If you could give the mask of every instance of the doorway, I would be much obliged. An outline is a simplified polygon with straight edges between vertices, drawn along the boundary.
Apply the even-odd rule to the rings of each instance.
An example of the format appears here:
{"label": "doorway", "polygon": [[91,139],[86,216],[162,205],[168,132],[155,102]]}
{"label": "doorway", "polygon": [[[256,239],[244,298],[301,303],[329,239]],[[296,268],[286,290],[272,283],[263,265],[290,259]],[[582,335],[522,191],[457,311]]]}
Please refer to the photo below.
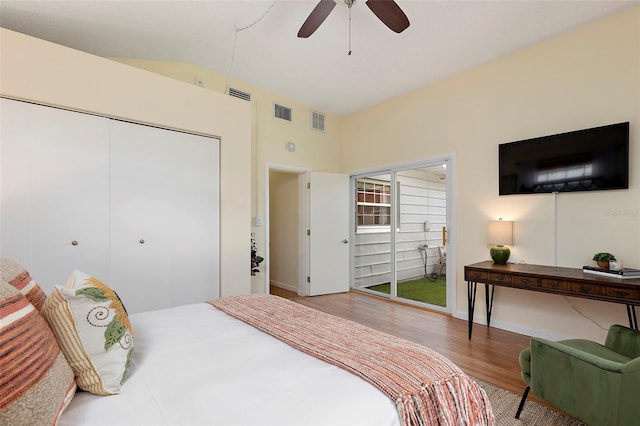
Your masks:
{"label": "doorway", "polygon": [[[265,171],[265,240],[265,293],[270,293],[270,286],[296,291],[299,296],[315,295],[349,291],[349,255],[350,251],[349,232],[349,176],[344,174],[320,172],[313,172],[307,169],[278,165],[267,165]],[[297,223],[294,227],[289,222],[295,222],[297,216]],[[279,269],[272,273],[272,269]],[[297,187],[297,200],[295,195]]]}
{"label": "doorway", "polygon": [[305,192],[308,170],[289,166],[268,164],[265,170],[265,263],[264,267],[265,285],[265,293],[269,294],[273,285],[275,293],[282,289],[286,293],[294,293],[298,295],[307,295],[305,280],[307,267],[306,262],[307,245],[305,239],[305,229],[307,228]]}
{"label": "doorway", "polygon": [[451,302],[455,284],[451,262],[447,255],[451,245],[449,238],[451,227],[452,209],[450,191],[453,168],[451,156],[426,163],[371,172],[351,177],[354,190],[353,206],[355,214],[352,240],[354,244],[352,267],[352,288],[382,296],[451,313]]}

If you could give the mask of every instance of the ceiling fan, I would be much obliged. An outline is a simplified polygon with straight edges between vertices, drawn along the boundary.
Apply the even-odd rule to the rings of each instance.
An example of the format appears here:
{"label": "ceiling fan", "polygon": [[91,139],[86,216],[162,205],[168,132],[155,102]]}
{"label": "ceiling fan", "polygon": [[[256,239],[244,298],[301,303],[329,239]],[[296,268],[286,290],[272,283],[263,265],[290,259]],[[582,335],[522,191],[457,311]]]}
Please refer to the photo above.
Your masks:
{"label": "ceiling fan", "polygon": [[[367,0],[366,4],[373,13],[389,28],[396,33],[400,33],[410,26],[408,18],[395,1],[391,0]],[[300,29],[297,36],[301,38],[306,38],[313,34],[329,15],[336,5],[336,0],[321,0],[312,11]],[[356,0],[344,0],[350,10]]]}

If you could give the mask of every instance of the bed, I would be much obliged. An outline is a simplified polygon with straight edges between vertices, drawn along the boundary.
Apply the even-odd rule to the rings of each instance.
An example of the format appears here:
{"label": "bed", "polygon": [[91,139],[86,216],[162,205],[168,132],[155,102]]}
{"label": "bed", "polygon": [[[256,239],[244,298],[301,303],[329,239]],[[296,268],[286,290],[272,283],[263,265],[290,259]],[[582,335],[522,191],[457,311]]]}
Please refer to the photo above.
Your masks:
{"label": "bed", "polygon": [[[126,375],[120,387],[108,396],[79,390],[57,377],[65,396],[53,405],[56,411],[52,422],[61,425],[393,425],[412,424],[489,425],[495,422],[486,394],[477,384],[446,358],[424,347],[315,310],[275,296],[263,295],[247,295],[135,314],[128,316],[129,325],[133,330],[134,344],[123,339],[128,356]],[[33,422],[33,413],[21,415],[17,404],[3,404],[1,396],[7,393],[0,381],[0,423],[19,424]],[[8,300],[23,298],[33,289],[13,291],[1,286],[0,320]],[[45,404],[40,400],[30,400],[28,392],[21,398],[34,408]],[[32,305],[28,315],[37,320],[38,310]],[[48,300],[55,295],[49,295],[41,308],[46,313]],[[74,382],[81,383],[76,373]],[[57,325],[48,322],[55,331]]]}

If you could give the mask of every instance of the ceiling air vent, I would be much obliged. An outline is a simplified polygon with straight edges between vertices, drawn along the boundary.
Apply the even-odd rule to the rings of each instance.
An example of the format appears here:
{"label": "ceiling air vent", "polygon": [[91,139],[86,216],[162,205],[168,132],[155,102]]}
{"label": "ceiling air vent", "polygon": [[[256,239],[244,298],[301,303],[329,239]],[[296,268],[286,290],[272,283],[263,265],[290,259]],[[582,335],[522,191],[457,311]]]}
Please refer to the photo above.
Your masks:
{"label": "ceiling air vent", "polygon": [[277,118],[284,119],[282,120],[292,121],[292,109],[278,104],[275,104],[274,115]]}
{"label": "ceiling air vent", "polygon": [[312,129],[323,132],[325,132],[325,115],[321,113],[314,111],[312,111],[312,115],[311,119],[312,125]]}
{"label": "ceiling air vent", "polygon": [[243,100],[250,101],[251,101],[251,94],[232,87],[228,87],[227,90],[229,96],[232,96]]}

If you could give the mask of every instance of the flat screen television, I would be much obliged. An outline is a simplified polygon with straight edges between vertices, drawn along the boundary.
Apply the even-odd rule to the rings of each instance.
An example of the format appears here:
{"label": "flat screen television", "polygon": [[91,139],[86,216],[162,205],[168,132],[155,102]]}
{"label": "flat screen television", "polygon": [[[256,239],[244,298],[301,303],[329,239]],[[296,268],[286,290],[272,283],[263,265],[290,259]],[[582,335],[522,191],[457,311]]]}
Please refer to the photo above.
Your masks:
{"label": "flat screen television", "polygon": [[629,122],[615,124],[501,144],[499,146],[499,195],[546,193],[599,190],[624,189],[629,188]]}

